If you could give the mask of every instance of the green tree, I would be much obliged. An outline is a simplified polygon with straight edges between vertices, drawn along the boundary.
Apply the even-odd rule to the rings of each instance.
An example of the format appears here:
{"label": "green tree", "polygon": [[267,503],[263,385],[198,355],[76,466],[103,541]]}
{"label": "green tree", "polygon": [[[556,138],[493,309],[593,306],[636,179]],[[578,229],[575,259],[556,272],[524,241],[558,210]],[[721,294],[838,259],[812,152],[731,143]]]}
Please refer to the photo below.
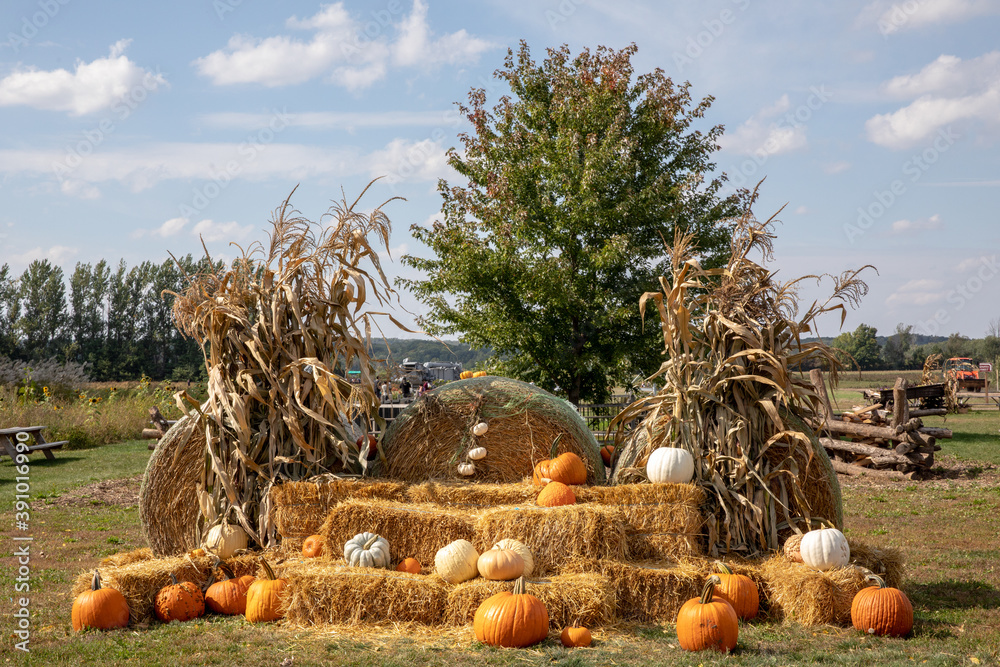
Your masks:
{"label": "green tree", "polygon": [[852,365],[856,362],[861,370],[872,370],[878,368],[881,354],[880,347],[876,337],[877,329],[866,324],[860,324],[854,332],[841,333],[833,342],[831,346],[840,350],[849,355],[847,363]]}
{"label": "green tree", "polygon": [[17,321],[16,330],[21,340],[24,358],[37,359],[56,357],[62,353],[67,341],[65,337],[66,307],[65,288],[62,268],[53,265],[47,260],[33,260],[18,281],[21,306],[21,312]]}
{"label": "green tree", "polygon": [[456,334],[474,348],[493,347],[495,369],[551,390],[558,384],[572,402],[606,400],[611,383],[625,383],[638,373],[649,374],[659,366],[661,345],[656,323],[642,324],[637,303],[643,292],[655,290],[666,269],[664,241],[672,241],[676,230],[694,233],[705,266],[718,266],[727,254],[730,228],[726,220],[747,203],[747,193],[720,198],[724,175],[706,183],[702,177],[716,167],[710,160],[723,127],[696,130],[713,98],[692,103],[688,84],[676,85],[659,70],[633,78],[634,45],[618,51],[603,47],[572,57],[565,45],[537,65],[523,41],[518,52],[509,51],[503,67],[494,74],[512,91],[489,110],[484,89],[471,89],[468,106],[458,105],[474,129],[459,136],[465,150],[450,149],[448,162],[467,182],[454,187],[441,180],[442,218],[429,228],[413,226],[413,235],[435,253],[434,259],[406,255],[402,262],[420,271],[425,278],[399,281],[430,309],[419,323],[435,334]]}
{"label": "green tree", "polygon": [[18,337],[15,326],[20,315],[20,299],[17,281],[10,274],[9,266],[5,263],[0,268],[0,356],[15,357],[18,346]]}
{"label": "green tree", "polygon": [[912,345],[913,338],[912,333],[912,325],[908,326],[898,323],[894,334],[888,337],[882,349],[881,353],[884,366],[888,369],[900,370],[906,367],[907,356]]}

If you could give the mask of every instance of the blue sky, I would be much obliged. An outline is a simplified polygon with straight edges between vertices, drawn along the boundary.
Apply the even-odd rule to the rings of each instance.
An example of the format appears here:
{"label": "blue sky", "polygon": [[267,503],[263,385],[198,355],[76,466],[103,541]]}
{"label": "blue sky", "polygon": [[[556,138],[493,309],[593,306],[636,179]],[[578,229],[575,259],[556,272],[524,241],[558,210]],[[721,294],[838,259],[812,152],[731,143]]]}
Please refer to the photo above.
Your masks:
{"label": "blue sky", "polygon": [[[433,220],[440,207],[437,178],[456,179],[443,157],[465,127],[453,106],[474,86],[489,85],[507,50],[524,38],[539,61],[548,47],[639,46],[634,65],[639,73],[659,67],[676,81],[690,80],[695,96],[716,98],[706,121],[727,127],[716,162],[738,185],[766,178],[756,212],[765,218],[782,206],[774,267],[784,279],[810,273],[836,273],[868,263],[870,292],[848,317],[845,330],[866,322],[887,335],[902,321],[921,333],[981,335],[1000,314],[1000,151],[1000,0],[869,0],[832,3],[718,0],[697,3],[588,0],[511,0],[470,3],[423,0],[264,3],[257,0],[184,0],[170,3],[64,0],[10,0],[0,10],[0,118],[6,130],[0,142],[0,258],[18,275],[32,259],[47,258],[71,273],[76,263],[164,261],[168,253],[201,255],[199,234],[215,257],[232,258],[231,240],[244,245],[263,238],[270,213],[298,183],[294,205],[314,220],[344,191],[351,198],[374,176],[386,175],[364,200],[370,206],[396,195],[407,198],[386,208],[394,224],[390,255],[427,253],[409,237],[408,226]],[[826,294],[827,285],[802,291],[807,302]],[[840,321],[826,320],[821,334],[836,335]],[[408,270],[395,261],[386,265],[391,276]]]}

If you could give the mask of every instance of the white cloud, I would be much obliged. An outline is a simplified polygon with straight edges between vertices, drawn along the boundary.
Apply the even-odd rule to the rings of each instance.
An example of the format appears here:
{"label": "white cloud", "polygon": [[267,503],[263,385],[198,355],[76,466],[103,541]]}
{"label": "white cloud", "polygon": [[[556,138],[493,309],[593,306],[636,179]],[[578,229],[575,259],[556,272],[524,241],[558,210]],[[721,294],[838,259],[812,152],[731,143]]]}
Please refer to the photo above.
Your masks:
{"label": "white cloud", "polygon": [[924,306],[942,301],[946,293],[943,289],[943,284],[940,280],[932,279],[915,279],[901,285],[885,300],[886,306]]}
{"label": "white cloud", "polygon": [[19,254],[10,257],[8,262],[12,266],[26,266],[36,260],[46,260],[55,265],[60,265],[78,254],[78,249],[74,247],[56,245],[46,249],[40,247],[36,247]]}
{"label": "white cloud", "polygon": [[141,68],[123,55],[131,40],[121,40],[111,46],[108,57],[97,59],[89,63],[78,61],[73,72],[63,69],[47,71],[33,68],[18,68],[0,80],[0,106],[28,106],[37,109],[68,112],[72,115],[77,116],[109,109],[140,87],[147,92],[154,91],[167,83],[163,75]]}
{"label": "white cloud", "polygon": [[875,115],[865,123],[869,140],[876,144],[895,149],[911,147],[925,140],[952,123],[967,121],[980,121],[995,125],[1000,117],[1000,52],[994,51],[966,61],[954,56],[943,55],[915,74],[896,77],[882,86],[883,92],[896,98],[917,99],[892,113]]}
{"label": "white cloud", "polygon": [[[284,114],[288,126],[316,129],[340,129],[351,131],[361,128],[412,127],[458,127],[464,120],[454,109],[434,111],[371,111],[349,112],[312,112],[289,114]],[[203,121],[213,127],[248,129],[256,130],[268,124],[275,114],[235,112],[210,113],[202,117]]]}
{"label": "white cloud", "polygon": [[369,173],[374,177],[385,176],[388,183],[413,180],[422,181],[434,181],[449,174],[451,169],[447,163],[447,152],[441,142],[428,139],[415,142],[402,139],[395,139],[384,148],[371,154],[367,161]]}
{"label": "white cloud", "polygon": [[939,230],[945,228],[938,213],[927,218],[912,220],[903,219],[893,222],[891,229],[891,233],[896,234],[909,234],[917,232]]}
{"label": "white cloud", "polygon": [[887,36],[905,30],[927,26],[963,22],[975,17],[1000,14],[1000,5],[994,0],[898,0],[894,2],[887,0],[876,0],[864,8],[858,18],[858,25],[869,25],[873,23],[882,35]]}
{"label": "white cloud", "polygon": [[212,242],[225,240],[230,241],[238,241],[247,238],[253,233],[254,229],[252,225],[241,226],[237,222],[233,221],[222,223],[217,223],[209,219],[198,222],[192,229],[192,234],[200,237],[206,242]]}
{"label": "white cloud", "polygon": [[[352,90],[363,89],[385,76],[390,63],[400,66],[424,68],[435,65],[474,62],[480,54],[495,45],[461,30],[435,39],[427,22],[427,5],[421,0],[415,0],[411,13],[396,24],[388,12],[376,22],[354,19],[341,2],[323,6],[317,14],[305,19],[291,18],[285,23],[288,29],[314,32],[310,39],[304,40],[282,35],[261,39],[243,35],[233,36],[225,47],[193,62],[199,73],[210,78],[217,85],[255,83],[271,87],[301,83],[325,75],[328,81]],[[394,42],[387,33],[391,28],[397,34]]]}
{"label": "white cloud", "polygon": [[800,215],[804,215],[808,213],[809,213],[809,209],[805,206],[803,205],[799,205],[794,211],[795,214]]}
{"label": "white cloud", "polygon": [[805,126],[797,123],[787,124],[785,119],[771,120],[790,110],[790,101],[786,93],[772,105],[763,108],[733,131],[720,136],[719,143],[722,149],[745,155],[769,156],[790,152],[804,148],[807,144]]}
{"label": "white cloud", "polygon": [[846,161],[834,161],[836,162],[829,163],[823,166],[823,171],[826,173],[831,175],[841,173],[846,171],[851,167],[851,163]]}

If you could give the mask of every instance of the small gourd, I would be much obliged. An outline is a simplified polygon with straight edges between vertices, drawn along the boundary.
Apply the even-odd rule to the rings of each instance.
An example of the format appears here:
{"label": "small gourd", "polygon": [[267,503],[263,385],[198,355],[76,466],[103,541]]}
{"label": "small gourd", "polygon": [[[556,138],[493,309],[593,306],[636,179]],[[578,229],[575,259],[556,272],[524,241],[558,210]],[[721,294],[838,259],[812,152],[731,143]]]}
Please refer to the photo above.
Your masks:
{"label": "small gourd", "polygon": [[457,469],[458,474],[464,476],[471,476],[475,474],[475,464],[471,462],[464,462],[458,464]]}
{"label": "small gourd", "polygon": [[345,543],[344,552],[344,558],[348,565],[357,567],[380,568],[386,569],[390,567],[390,549],[388,541],[384,538],[374,533],[364,532],[356,535]]}
{"label": "small gourd", "polygon": [[536,499],[536,504],[543,507],[554,507],[566,505],[575,504],[576,500],[575,495],[569,486],[557,481],[551,481],[540,491]]}
{"label": "small gourd", "polygon": [[325,537],[321,535],[311,535],[304,540],[302,547],[302,555],[306,558],[315,558],[321,556],[323,553],[326,541]]}
{"label": "small gourd", "polygon": [[488,430],[488,424],[485,422],[478,422],[473,428],[473,434],[478,437],[486,434]]}
{"label": "small gourd", "polygon": [[468,456],[470,460],[476,461],[481,460],[487,456],[487,450],[483,447],[475,447],[468,452]]}
{"label": "small gourd", "polygon": [[563,629],[560,636],[560,640],[563,646],[568,648],[573,647],[589,647],[592,643],[592,634],[588,628],[580,626],[579,619],[572,626],[568,626]]}

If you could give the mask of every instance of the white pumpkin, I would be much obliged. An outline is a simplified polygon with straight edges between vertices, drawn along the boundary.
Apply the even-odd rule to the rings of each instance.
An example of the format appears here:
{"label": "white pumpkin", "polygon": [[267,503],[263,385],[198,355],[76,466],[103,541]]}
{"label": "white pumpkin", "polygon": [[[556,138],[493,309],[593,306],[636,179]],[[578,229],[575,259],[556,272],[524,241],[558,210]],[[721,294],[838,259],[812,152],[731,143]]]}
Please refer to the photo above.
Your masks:
{"label": "white pumpkin", "polygon": [[472,476],[475,472],[475,467],[474,463],[470,462],[465,462],[458,464],[457,471],[460,475],[467,476]]}
{"label": "white pumpkin", "polygon": [[646,471],[649,481],[655,483],[688,483],[692,480],[694,473],[694,461],[690,452],[680,448],[660,447],[652,452],[647,459]]}
{"label": "white pumpkin", "polygon": [[475,578],[478,574],[478,564],[479,554],[470,542],[463,539],[459,539],[440,549],[435,556],[435,568],[439,576],[449,583],[456,584]]}
{"label": "white pumpkin", "polygon": [[388,540],[374,533],[364,532],[356,535],[350,540],[345,543],[344,552],[344,559],[350,566],[388,569],[390,562],[390,549]]}
{"label": "white pumpkin", "polygon": [[237,551],[248,548],[248,537],[243,528],[237,525],[222,523],[210,528],[204,543],[204,548],[224,560],[229,558]]}
{"label": "white pumpkin", "polygon": [[483,447],[475,447],[468,452],[468,457],[474,461],[481,460],[487,456],[487,450]]}
{"label": "white pumpkin", "polygon": [[478,422],[473,428],[473,434],[476,436],[481,436],[486,434],[488,430],[488,424],[485,422]]}
{"label": "white pumpkin", "polygon": [[520,555],[524,563],[523,576],[528,577],[532,574],[534,565],[533,557],[529,548],[523,543],[517,540],[509,538],[505,538],[493,545],[492,549],[504,549],[514,551]]}
{"label": "white pumpkin", "polygon": [[824,571],[848,565],[850,558],[850,549],[846,538],[842,532],[835,528],[828,528],[808,532],[804,534],[798,548],[803,562],[810,567]]}

